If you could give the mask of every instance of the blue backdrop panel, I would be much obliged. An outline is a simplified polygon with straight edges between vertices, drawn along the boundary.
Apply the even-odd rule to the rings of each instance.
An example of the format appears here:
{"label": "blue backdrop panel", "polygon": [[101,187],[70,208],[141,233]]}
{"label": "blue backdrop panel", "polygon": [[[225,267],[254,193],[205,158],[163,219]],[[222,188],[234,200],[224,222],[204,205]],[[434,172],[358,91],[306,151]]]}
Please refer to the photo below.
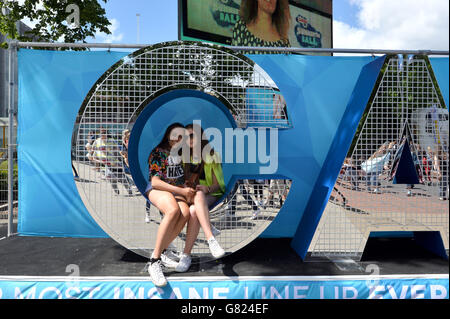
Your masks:
{"label": "blue backdrop panel", "polygon": [[[79,108],[92,85],[111,65],[128,53],[121,52],[63,52],[20,50],[19,57],[19,169],[19,232],[24,235],[76,236],[97,237],[107,236],[95,223],[81,201],[74,182],[70,160],[70,146],[72,130]],[[332,143],[339,140],[338,129],[363,67],[372,61],[373,57],[314,57],[290,55],[255,55],[250,57],[266,70],[279,87],[286,100],[293,128],[278,131],[279,161],[276,176],[291,178],[293,182],[288,198],[278,216],[264,233],[262,237],[293,237],[296,232],[327,157]],[[241,175],[247,170],[236,168],[233,175]],[[313,233],[315,229],[310,227],[309,231]]]}
{"label": "blue backdrop panel", "polygon": [[430,58],[431,65],[443,97],[443,98],[448,110],[449,108],[449,58]]}
{"label": "blue backdrop panel", "polygon": [[[279,135],[279,161],[278,174],[285,176],[293,181],[289,195],[282,209],[276,218],[263,233],[261,237],[293,237],[304,214],[321,214],[317,209],[313,211],[305,210],[329,152],[330,147],[338,132],[338,128],[361,72],[364,66],[374,60],[372,57],[328,57],[289,55],[250,55],[249,57],[264,69],[276,83],[285,99],[293,128],[280,130]],[[364,110],[365,104],[359,106]],[[308,230],[314,232],[316,228]]]}
{"label": "blue backdrop panel", "polygon": [[71,143],[72,131],[78,111],[85,97],[95,82],[110,66],[129,53],[123,52],[66,52],[29,50],[21,49],[18,54],[19,64],[18,142],[19,190],[19,209],[18,232],[22,235],[41,235],[85,237],[108,237],[91,217],[80,198],[74,182],[71,164]]}

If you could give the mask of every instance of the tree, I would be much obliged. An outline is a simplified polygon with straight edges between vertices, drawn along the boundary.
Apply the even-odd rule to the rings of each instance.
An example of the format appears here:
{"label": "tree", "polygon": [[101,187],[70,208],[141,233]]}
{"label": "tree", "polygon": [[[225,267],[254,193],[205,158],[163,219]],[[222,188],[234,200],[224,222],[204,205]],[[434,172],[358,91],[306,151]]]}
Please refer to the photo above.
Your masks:
{"label": "tree", "polygon": [[[33,41],[48,42],[63,42],[70,43],[81,42],[86,43],[85,39],[89,37],[95,37],[96,32],[103,32],[106,34],[112,34],[107,27],[111,25],[105,14],[105,10],[97,0],[0,0],[0,32],[10,39],[15,39],[25,42]],[[23,36],[18,33],[16,22],[28,17],[31,22],[37,22],[28,32],[27,30]],[[7,47],[6,42],[1,43],[2,47]],[[100,0],[105,3],[109,0]]]}

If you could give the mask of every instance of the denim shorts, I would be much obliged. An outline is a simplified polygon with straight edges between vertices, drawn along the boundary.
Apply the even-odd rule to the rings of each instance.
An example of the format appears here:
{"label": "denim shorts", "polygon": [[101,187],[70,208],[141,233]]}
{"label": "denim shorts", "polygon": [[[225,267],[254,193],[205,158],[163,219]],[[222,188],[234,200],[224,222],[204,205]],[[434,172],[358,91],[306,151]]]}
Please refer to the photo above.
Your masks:
{"label": "denim shorts", "polygon": [[[146,189],[145,188],[145,193],[144,193],[147,199],[148,199],[149,192],[153,189],[152,188],[151,182],[148,182]],[[177,200],[179,200],[177,199],[185,201],[185,198],[176,193],[171,193]]]}
{"label": "denim shorts", "polygon": [[148,182],[147,186],[144,193],[147,198],[148,198],[148,195],[152,188],[151,182]]}

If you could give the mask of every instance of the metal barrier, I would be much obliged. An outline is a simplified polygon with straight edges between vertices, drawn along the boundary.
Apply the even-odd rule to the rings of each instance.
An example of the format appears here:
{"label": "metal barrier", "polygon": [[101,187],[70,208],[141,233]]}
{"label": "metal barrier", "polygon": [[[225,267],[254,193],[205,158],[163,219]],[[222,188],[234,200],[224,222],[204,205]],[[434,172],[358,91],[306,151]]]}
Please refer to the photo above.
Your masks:
{"label": "metal barrier", "polygon": [[[8,173],[9,169],[8,164],[8,158],[9,156],[7,148],[0,148],[0,223],[1,223],[8,219],[10,210],[9,208],[8,197],[9,192]],[[17,219],[17,210],[18,202],[17,198],[18,192],[17,167],[17,154],[14,150],[13,161],[13,188],[12,186],[13,194],[13,219]]]}

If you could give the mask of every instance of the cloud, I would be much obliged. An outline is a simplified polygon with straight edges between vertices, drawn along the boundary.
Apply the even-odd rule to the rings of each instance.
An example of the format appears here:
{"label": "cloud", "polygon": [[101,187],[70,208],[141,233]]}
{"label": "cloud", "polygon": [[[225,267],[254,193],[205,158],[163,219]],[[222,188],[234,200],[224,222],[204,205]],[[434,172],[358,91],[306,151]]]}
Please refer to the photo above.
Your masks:
{"label": "cloud", "polygon": [[333,21],[333,47],[338,48],[408,50],[449,50],[449,0],[348,0],[358,11],[356,24],[352,26],[341,21]]}
{"label": "cloud", "polygon": [[120,24],[116,19],[113,18],[109,20],[111,24],[109,27],[111,34],[107,34],[103,32],[97,32],[95,35],[95,39],[99,42],[105,43],[109,43],[120,42],[123,38],[124,34],[117,31],[119,30]]}

